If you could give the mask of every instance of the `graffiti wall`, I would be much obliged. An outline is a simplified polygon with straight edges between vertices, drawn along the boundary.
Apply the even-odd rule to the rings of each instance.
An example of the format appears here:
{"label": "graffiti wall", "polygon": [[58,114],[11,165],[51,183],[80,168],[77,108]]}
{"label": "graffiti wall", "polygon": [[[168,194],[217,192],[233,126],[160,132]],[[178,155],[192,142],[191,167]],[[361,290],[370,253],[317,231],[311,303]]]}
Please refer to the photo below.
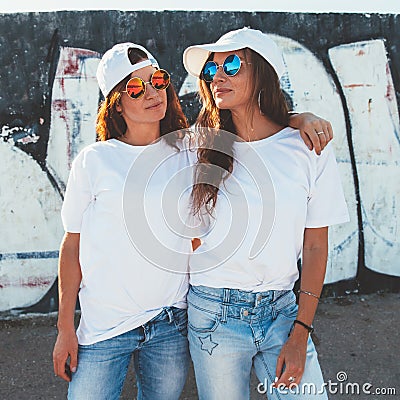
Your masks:
{"label": "graffiti wall", "polygon": [[193,122],[199,106],[196,96],[196,82],[185,73],[181,60],[183,51],[189,44],[213,41],[226,31],[247,26],[269,33],[282,49],[287,67],[282,86],[292,99],[295,111],[309,110],[330,120],[335,132],[334,145],[352,221],[330,229],[330,249],[325,289],[325,294],[340,295],[346,292],[381,290],[398,290],[400,286],[400,184],[400,137],[399,114],[400,88],[400,15],[210,12],[133,12],[99,11],[8,14],[0,15],[0,157],[3,169],[0,180],[0,311],[19,309],[50,311],[57,306],[56,283],[58,250],[63,231],[59,214],[71,163],[80,149],[96,140],[94,122],[100,96],[95,77],[96,68],[102,53],[116,42],[131,41],[143,44],[156,56],[163,67],[169,70],[187,116]]}

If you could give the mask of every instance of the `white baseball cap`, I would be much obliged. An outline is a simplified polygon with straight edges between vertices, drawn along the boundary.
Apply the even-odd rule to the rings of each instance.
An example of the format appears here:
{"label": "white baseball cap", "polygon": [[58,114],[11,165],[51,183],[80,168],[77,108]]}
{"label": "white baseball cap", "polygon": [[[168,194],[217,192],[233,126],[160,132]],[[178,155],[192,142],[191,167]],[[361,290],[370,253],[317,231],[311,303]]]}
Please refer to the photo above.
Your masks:
{"label": "white baseball cap", "polygon": [[283,60],[281,51],[273,40],[267,35],[259,30],[255,30],[250,28],[244,27],[244,28],[228,32],[222,36],[214,43],[190,46],[184,51],[183,58],[183,62],[186,69],[189,74],[199,77],[203,67],[211,52],[222,52],[238,50],[245,48],[249,48],[261,55],[275,70],[279,78],[285,73],[285,66]]}
{"label": "white baseball cap", "polygon": [[[151,65],[157,68],[159,68],[158,62],[147,49],[140,45],[128,42],[124,43],[120,43],[115,45],[104,54],[98,66],[96,75],[99,86],[105,98],[117,84],[134,71],[147,66]],[[148,59],[134,64],[132,64],[128,56],[128,51],[132,48],[139,49],[146,53]]]}

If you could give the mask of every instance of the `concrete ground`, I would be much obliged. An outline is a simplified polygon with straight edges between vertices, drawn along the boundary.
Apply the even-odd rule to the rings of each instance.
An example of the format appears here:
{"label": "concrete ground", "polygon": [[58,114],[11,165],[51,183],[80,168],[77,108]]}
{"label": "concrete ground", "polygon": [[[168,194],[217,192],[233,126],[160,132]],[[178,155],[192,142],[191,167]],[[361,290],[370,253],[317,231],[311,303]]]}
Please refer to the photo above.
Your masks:
{"label": "concrete ground", "polygon": [[[320,343],[317,347],[321,364],[331,399],[365,400],[400,399],[400,328],[399,307],[400,293],[382,293],[366,295],[353,295],[343,298],[321,300],[314,324]],[[54,376],[52,365],[52,350],[56,336],[56,314],[12,317],[0,320],[0,399],[9,400],[66,399],[67,383]],[[197,400],[193,371],[191,369],[181,400]],[[131,369],[127,378],[121,399],[134,399],[136,392],[134,375]],[[258,383],[253,375],[251,385],[251,400],[266,399],[256,391]]]}

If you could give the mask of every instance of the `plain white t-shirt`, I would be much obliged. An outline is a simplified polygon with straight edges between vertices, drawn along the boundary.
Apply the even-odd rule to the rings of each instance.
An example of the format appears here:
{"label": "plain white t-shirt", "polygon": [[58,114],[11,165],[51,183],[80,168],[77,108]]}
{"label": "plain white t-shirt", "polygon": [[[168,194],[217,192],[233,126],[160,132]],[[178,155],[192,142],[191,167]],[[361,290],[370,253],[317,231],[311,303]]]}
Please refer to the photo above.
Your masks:
{"label": "plain white t-shirt", "polygon": [[297,261],[301,254],[305,228],[324,227],[339,223],[347,222],[349,218],[334,153],[329,143],[320,156],[306,147],[298,131],[288,127],[267,138],[251,142],[235,142],[233,146],[234,154],[233,172],[220,186],[216,206],[211,217],[203,210],[199,228],[202,244],[190,257],[190,283],[195,286],[200,285],[219,288],[233,288],[257,292],[269,290],[291,290],[298,277]]}
{"label": "plain white t-shirt", "polygon": [[[184,237],[184,224],[170,224],[178,215],[184,222],[187,217],[192,175],[186,167],[192,164],[191,156],[185,151],[178,151],[162,140],[148,146],[132,146],[115,139],[93,143],[81,151],[72,164],[62,209],[62,221],[66,232],[80,233],[80,264],[82,272],[82,279],[79,297],[81,308],[81,320],[77,332],[79,344],[90,344],[116,336],[142,325],[158,314],[166,306],[186,307],[186,295],[188,287],[188,258],[191,252],[190,238]],[[177,144],[183,150],[183,141],[179,140]]]}

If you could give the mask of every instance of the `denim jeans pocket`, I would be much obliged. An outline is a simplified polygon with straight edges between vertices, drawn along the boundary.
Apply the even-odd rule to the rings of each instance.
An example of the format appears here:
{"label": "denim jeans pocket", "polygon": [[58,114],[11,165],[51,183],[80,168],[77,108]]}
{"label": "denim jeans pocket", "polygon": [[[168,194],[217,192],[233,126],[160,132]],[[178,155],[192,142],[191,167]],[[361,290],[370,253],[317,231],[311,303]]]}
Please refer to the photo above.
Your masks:
{"label": "denim jeans pocket", "polygon": [[219,315],[196,307],[196,306],[189,304],[188,307],[188,325],[190,329],[198,333],[209,333],[215,331],[219,324]]}
{"label": "denim jeans pocket", "polygon": [[174,318],[174,323],[177,330],[185,337],[187,337],[187,326],[188,322],[187,309],[172,307],[172,310]]}
{"label": "denim jeans pocket", "polygon": [[296,303],[296,297],[294,293],[292,292],[288,292],[290,293],[286,294],[281,298],[277,299],[275,307],[277,315],[282,315],[288,318],[293,319],[297,316],[298,307]]}

